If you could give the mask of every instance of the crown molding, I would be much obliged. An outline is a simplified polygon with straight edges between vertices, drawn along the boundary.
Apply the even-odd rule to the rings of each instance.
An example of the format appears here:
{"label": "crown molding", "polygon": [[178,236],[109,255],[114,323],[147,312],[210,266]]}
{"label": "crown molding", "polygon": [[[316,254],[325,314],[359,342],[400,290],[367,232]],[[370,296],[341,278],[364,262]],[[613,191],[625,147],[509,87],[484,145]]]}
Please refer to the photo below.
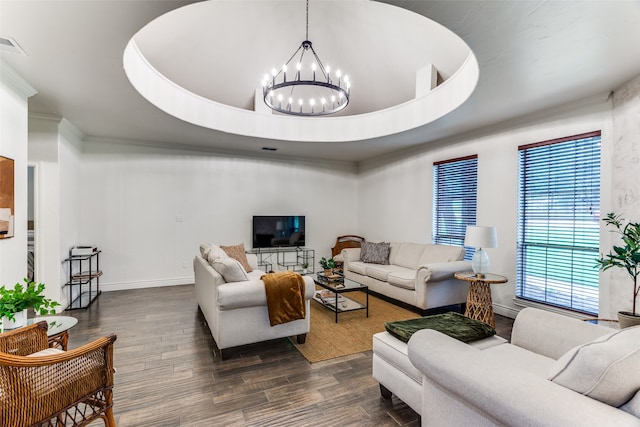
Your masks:
{"label": "crown molding", "polygon": [[14,70],[5,62],[0,59],[0,81],[6,84],[13,89],[19,94],[27,98],[28,98],[38,93],[36,89],[32,86]]}

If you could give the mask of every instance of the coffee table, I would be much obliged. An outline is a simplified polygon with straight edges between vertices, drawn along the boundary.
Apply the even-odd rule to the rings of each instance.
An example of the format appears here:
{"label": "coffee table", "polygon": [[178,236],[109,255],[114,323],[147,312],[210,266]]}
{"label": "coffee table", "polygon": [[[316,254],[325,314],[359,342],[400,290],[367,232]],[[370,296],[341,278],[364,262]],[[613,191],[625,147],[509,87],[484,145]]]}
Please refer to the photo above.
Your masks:
{"label": "coffee table", "polygon": [[[323,306],[327,308],[335,313],[335,322],[338,323],[338,314],[346,312],[364,309],[368,318],[369,295],[367,286],[348,279],[342,276],[340,278],[332,280],[329,279],[321,273],[317,273],[313,275],[315,284],[326,290],[332,292],[333,296],[323,299],[319,297],[322,290],[315,292],[313,299]],[[367,303],[363,304],[345,296],[343,294],[356,291],[360,291],[365,293]]]}

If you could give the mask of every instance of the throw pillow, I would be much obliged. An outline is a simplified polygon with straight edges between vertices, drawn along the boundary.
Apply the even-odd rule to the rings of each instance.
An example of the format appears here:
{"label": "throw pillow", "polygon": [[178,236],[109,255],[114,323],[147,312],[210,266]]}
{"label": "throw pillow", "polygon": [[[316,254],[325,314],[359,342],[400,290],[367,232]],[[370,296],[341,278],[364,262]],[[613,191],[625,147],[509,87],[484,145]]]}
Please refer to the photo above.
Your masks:
{"label": "throw pillow", "polygon": [[206,260],[208,258],[208,254],[212,247],[213,246],[212,243],[205,242],[205,243],[200,244],[200,249],[201,257]]}
{"label": "throw pillow", "polygon": [[245,250],[243,242],[241,244],[230,246],[221,246],[221,248],[228,256],[237,260],[241,263],[247,273],[253,271],[253,269],[250,265],[247,259]]}
{"label": "throw pillow", "polygon": [[639,418],[640,418],[640,391],[638,391],[633,398],[620,407],[620,409],[621,409]]}
{"label": "throw pillow", "polygon": [[377,243],[367,242],[362,242],[361,249],[360,259],[362,262],[389,265],[389,260],[388,262],[390,247],[390,243],[386,242]]}
{"label": "throw pillow", "polygon": [[640,388],[640,377],[637,373],[640,366],[640,326],[624,329],[597,339],[589,343],[575,347],[558,359],[552,368],[549,376],[550,380],[582,394],[613,406],[618,407],[629,401]]}
{"label": "throw pillow", "polygon": [[432,329],[442,333],[466,343],[490,337],[496,334],[495,329],[486,323],[470,318],[455,312],[449,312],[447,313],[400,321],[390,322],[385,322],[385,328],[390,334],[404,342],[408,342],[412,335],[416,332],[423,329]]}
{"label": "throw pillow", "polygon": [[212,267],[222,276],[227,283],[236,282],[248,281],[249,279],[245,271],[240,262],[235,259],[230,257],[226,258],[218,258],[212,263]]}
{"label": "throw pillow", "polygon": [[207,253],[207,254],[206,258],[210,265],[217,259],[222,258],[228,258],[228,256],[219,246],[215,245],[212,244]]}

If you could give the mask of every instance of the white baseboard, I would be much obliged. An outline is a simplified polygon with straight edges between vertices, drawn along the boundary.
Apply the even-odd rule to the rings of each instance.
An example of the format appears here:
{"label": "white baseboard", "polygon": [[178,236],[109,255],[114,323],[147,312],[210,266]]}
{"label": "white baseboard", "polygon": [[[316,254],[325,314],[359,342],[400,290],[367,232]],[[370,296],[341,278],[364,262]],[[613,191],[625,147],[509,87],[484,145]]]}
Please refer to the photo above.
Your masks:
{"label": "white baseboard", "polygon": [[519,308],[512,307],[500,304],[493,303],[493,309],[495,314],[497,314],[513,319],[515,319],[520,310]]}
{"label": "white baseboard", "polygon": [[189,277],[176,278],[159,280],[151,280],[130,282],[108,283],[100,283],[100,290],[106,292],[123,290],[161,287],[194,284],[194,275]]}

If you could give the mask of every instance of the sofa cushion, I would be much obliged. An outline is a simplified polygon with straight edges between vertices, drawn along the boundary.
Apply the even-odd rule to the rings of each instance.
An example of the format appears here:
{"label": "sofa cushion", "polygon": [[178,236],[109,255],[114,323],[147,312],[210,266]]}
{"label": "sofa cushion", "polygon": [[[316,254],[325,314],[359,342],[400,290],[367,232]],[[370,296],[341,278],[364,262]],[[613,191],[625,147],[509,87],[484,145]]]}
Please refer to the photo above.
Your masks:
{"label": "sofa cushion", "polygon": [[555,363],[550,372],[549,379],[554,382],[580,393],[613,406],[618,407],[629,401],[640,388],[640,377],[637,373],[640,366],[640,326],[631,328],[627,328],[599,338],[591,342],[577,346],[567,352]]}
{"label": "sofa cushion", "polygon": [[374,243],[370,242],[362,242],[361,247],[360,260],[365,263],[384,264],[389,264],[389,243],[387,242]]}
{"label": "sofa cushion", "polygon": [[373,278],[383,281],[387,282],[387,276],[396,270],[402,268],[392,265],[380,265],[378,264],[372,265],[371,264],[366,266],[367,275]]}
{"label": "sofa cushion", "polygon": [[227,258],[218,258],[212,263],[212,267],[222,276],[227,283],[249,281],[248,277],[241,263],[237,260],[233,258],[229,257]]}
{"label": "sofa cushion", "polygon": [[394,256],[391,260],[391,264],[398,265],[404,267],[413,269],[417,269],[421,257],[423,253],[425,248],[425,244],[407,243],[400,243],[396,251],[394,251]]}
{"label": "sofa cushion", "polygon": [[222,249],[228,256],[237,260],[241,263],[243,267],[246,272],[251,272],[253,269],[249,263],[247,259],[244,245],[245,244],[241,243],[236,245],[230,246],[221,246]]}
{"label": "sofa cushion", "polygon": [[385,328],[390,334],[403,341],[408,342],[412,335],[416,332],[423,329],[431,329],[435,330],[466,343],[486,338],[496,334],[495,329],[489,325],[478,320],[472,319],[455,312],[449,312],[441,314],[400,321],[390,322],[385,322]]}
{"label": "sofa cushion", "polygon": [[363,275],[367,275],[367,266],[368,265],[363,262],[359,261],[349,262],[349,271]]}
{"label": "sofa cushion", "polygon": [[388,274],[387,278],[387,282],[391,285],[402,288],[411,290],[415,289],[416,275],[416,271],[408,268],[396,266],[395,265],[396,269]]}
{"label": "sofa cushion", "polygon": [[464,260],[465,252],[464,247],[440,244],[426,244],[424,250],[419,261],[419,265],[423,265],[432,263],[449,262]]}
{"label": "sofa cushion", "polygon": [[631,400],[630,400],[620,407],[620,409],[621,409],[639,418],[640,418],[640,391],[638,391]]}

